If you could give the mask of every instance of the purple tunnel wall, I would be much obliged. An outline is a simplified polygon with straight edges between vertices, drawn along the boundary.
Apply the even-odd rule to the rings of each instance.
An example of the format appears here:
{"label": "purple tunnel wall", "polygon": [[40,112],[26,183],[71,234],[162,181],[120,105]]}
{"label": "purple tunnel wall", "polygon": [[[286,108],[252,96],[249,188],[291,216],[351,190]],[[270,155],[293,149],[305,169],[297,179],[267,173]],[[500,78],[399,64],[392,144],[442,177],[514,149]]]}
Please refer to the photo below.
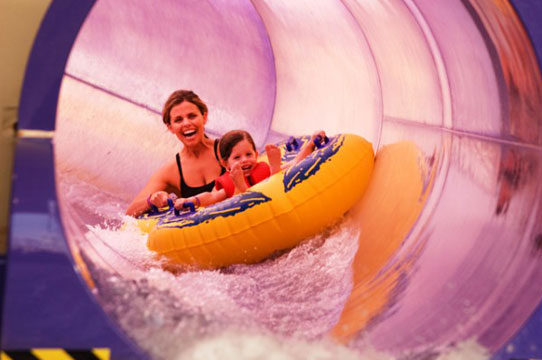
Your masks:
{"label": "purple tunnel wall", "polygon": [[[385,242],[398,241],[365,285],[375,287],[386,284],[386,301],[362,325],[358,315],[377,302],[373,291],[364,304],[348,293],[332,311],[338,315],[320,335],[329,334],[359,352],[365,343],[396,357],[437,354],[452,345],[473,340],[496,358],[541,356],[542,345],[526,321],[540,322],[541,276],[542,237],[541,188],[542,167],[541,79],[536,50],[541,48],[538,29],[526,28],[509,2],[404,0],[371,2],[351,0],[293,1],[160,1],[160,7],[144,3],[101,0],[80,9],[81,29],[75,20],[65,47],[71,50],[55,90],[41,92],[55,95],[55,127],[41,126],[31,95],[33,81],[40,82],[30,63],[21,104],[21,129],[54,129],[54,175],[63,228],[68,246],[27,240],[41,236],[23,230],[25,222],[39,222],[15,206],[10,247],[13,259],[7,280],[4,314],[25,311],[12,294],[25,291],[17,286],[17,262],[25,262],[24,253],[39,250],[39,256],[70,254],[87,287],[100,294],[98,304],[107,311],[85,310],[77,314],[98,312],[122,343],[140,356],[166,357],[129,330],[116,309],[108,309],[104,302],[115,298],[115,288],[102,277],[104,270],[139,284],[135,292],[142,292],[141,274],[149,274],[148,268],[129,257],[133,248],[84,235],[90,225],[118,221],[118,213],[158,167],[178,151],[178,143],[167,134],[160,120],[161,105],[173,89],[190,88],[203,97],[210,107],[207,132],[214,137],[234,127],[251,131],[258,146],[292,135],[307,134],[320,127],[330,133],[353,132],[372,141],[381,170],[391,154],[402,161],[406,156],[392,153],[398,144],[410,144],[419,172],[411,175],[391,166],[386,178],[370,190],[376,202],[389,202],[390,184],[420,183],[414,207],[401,216],[399,206],[389,212],[409,228],[392,238],[386,236],[374,251],[384,255]],[[22,339],[28,328],[16,325],[15,315],[4,315],[2,348],[21,348],[37,346]],[[361,253],[370,251],[369,240],[360,240],[358,253],[352,262],[353,294],[357,292]],[[54,345],[36,335],[33,339],[44,346],[87,347],[85,339],[71,346],[69,336],[59,335]],[[47,198],[43,212],[55,217],[55,196]],[[49,12],[57,11],[59,18],[73,10],[54,2]],[[28,172],[22,167],[23,155],[18,156],[15,173]],[[528,26],[527,4],[518,9]],[[360,233],[370,234],[370,225],[361,221]],[[23,186],[21,180],[14,181],[16,199]],[[63,232],[56,221],[48,232]],[[113,348],[122,345],[98,341]]]}

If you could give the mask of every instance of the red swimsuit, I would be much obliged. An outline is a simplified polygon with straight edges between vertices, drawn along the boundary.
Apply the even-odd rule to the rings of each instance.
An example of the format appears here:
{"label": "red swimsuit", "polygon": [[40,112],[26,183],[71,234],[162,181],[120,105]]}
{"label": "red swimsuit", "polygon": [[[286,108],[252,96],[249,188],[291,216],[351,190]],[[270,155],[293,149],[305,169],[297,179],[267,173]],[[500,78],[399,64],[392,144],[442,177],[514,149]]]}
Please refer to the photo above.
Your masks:
{"label": "red swimsuit", "polygon": [[[249,187],[254,185],[269,177],[270,175],[270,168],[268,164],[264,162],[258,162],[252,170],[249,176],[245,177],[246,182]],[[217,190],[224,189],[226,192],[228,198],[234,196],[235,186],[229,172],[227,172],[215,180],[215,187]]]}

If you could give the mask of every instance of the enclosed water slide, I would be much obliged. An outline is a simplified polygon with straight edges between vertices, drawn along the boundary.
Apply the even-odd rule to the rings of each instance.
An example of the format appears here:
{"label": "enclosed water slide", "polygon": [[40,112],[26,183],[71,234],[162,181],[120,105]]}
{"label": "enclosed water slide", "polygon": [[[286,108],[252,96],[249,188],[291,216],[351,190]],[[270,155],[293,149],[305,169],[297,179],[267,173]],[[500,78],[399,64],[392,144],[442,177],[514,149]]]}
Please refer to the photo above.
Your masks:
{"label": "enclosed water slide", "polygon": [[[20,102],[13,175],[0,347],[14,358],[33,348],[110,349],[112,359],[198,358],[187,350],[225,346],[220,341],[201,343],[222,334],[239,348],[236,337],[251,341],[255,332],[277,345],[294,340],[321,349],[312,357],[370,358],[366,349],[396,359],[436,359],[452,351],[460,358],[542,358],[542,86],[540,60],[542,56],[542,4],[535,0],[241,0],[81,1],[53,0],[42,22],[29,57]],[[341,222],[298,248],[259,264],[205,272],[175,273],[146,250],[141,236],[121,225],[124,208],[156,169],[171,159],[180,146],[161,122],[161,108],[171,91],[182,88],[195,90],[209,105],[208,136],[216,137],[233,127],[251,131],[258,146],[325,128],[327,134],[355,133],[371,141],[376,155],[375,166],[367,192]],[[231,358],[252,358],[237,352]],[[282,349],[294,359],[300,354]]]}

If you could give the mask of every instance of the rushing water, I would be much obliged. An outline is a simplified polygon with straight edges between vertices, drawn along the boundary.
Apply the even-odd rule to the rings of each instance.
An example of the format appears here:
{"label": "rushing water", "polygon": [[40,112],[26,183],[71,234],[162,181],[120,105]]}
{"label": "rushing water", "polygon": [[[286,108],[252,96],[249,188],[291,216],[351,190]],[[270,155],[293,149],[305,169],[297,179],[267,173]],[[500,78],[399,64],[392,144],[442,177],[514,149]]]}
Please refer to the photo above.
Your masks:
{"label": "rushing water", "polygon": [[[125,204],[123,200],[69,174],[59,175],[65,225],[70,230],[70,241],[76,242],[92,278],[93,291],[104,310],[125,333],[155,359],[393,359],[412,358],[413,354],[393,355],[376,350],[361,337],[349,345],[339,344],[327,334],[338,320],[352,286],[352,262],[358,248],[359,227],[354,225],[348,215],[336,224],[291,250],[276,254],[261,263],[250,265],[236,265],[213,271],[183,270],[171,268],[146,248],[146,237],[136,226],[136,220],[122,215]],[[472,340],[441,352],[417,354],[414,358],[431,359],[487,359],[487,352]]]}

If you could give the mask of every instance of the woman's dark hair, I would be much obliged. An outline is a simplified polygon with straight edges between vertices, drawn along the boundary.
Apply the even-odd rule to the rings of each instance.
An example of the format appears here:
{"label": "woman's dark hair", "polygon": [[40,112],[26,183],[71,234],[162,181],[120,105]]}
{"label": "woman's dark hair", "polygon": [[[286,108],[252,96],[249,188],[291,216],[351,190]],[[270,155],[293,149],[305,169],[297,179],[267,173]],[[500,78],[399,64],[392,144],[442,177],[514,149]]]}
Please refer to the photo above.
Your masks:
{"label": "woman's dark hair", "polygon": [[165,103],[163,109],[162,113],[162,117],[164,124],[169,125],[171,122],[170,113],[172,108],[177,105],[185,101],[192,103],[197,106],[203,116],[208,112],[207,105],[201,100],[197,94],[190,90],[177,90],[171,94]]}
{"label": "woman's dark hair", "polygon": [[219,144],[219,150],[220,156],[223,161],[227,161],[227,160],[231,155],[233,147],[243,140],[247,140],[252,146],[256,152],[256,147],[252,137],[249,133],[243,130],[231,130],[223,135],[220,139]]}

